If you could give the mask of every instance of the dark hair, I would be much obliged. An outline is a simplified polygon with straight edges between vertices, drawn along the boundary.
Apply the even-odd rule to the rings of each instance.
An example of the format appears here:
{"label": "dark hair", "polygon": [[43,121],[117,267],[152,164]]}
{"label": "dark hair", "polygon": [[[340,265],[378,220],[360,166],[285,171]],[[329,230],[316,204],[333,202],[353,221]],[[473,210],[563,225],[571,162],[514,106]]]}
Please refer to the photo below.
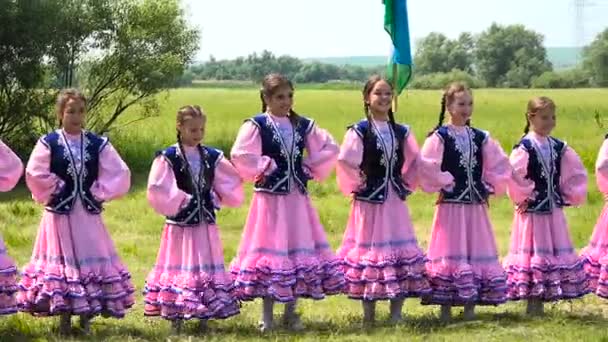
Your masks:
{"label": "dark hair", "polygon": [[[442,95],[441,104],[438,121],[437,125],[429,132],[427,136],[431,135],[438,129],[442,126],[444,121],[446,108],[454,101],[454,98],[457,93],[465,92],[472,93],[471,89],[463,82],[451,82],[445,89]],[[466,126],[470,126],[470,118],[466,122]]]}
{"label": "dark hair", "polygon": [[[201,118],[206,119],[206,116],[200,106],[196,105],[188,105],[180,108],[177,113],[176,118],[176,124],[182,124],[188,120],[194,118]],[[183,148],[180,131],[176,127],[176,136],[179,149],[186,164],[184,168],[185,171],[188,176],[189,182],[192,182],[192,176],[190,173],[190,168],[188,162],[187,157]],[[205,157],[203,150],[199,150],[201,161],[201,168]]]}
{"label": "dark hair", "polygon": [[536,115],[540,111],[544,109],[549,109],[555,111],[556,106],[553,100],[546,96],[537,97],[533,98],[528,102],[527,106],[527,110],[525,114],[526,124],[524,128],[524,136],[529,132],[530,124],[530,117]]}
{"label": "dark hair", "polygon": [[78,100],[82,101],[85,106],[87,102],[84,94],[77,89],[73,88],[67,88],[69,89],[64,89],[60,91],[56,100],[55,108],[60,128],[62,127],[62,120],[63,112],[68,101],[71,100]]}
{"label": "dark hair", "polygon": [[[369,77],[362,90],[363,100],[363,106],[366,117],[370,128],[372,123],[372,117],[370,113],[369,97],[376,84],[382,81],[386,82],[393,91],[393,86],[385,79],[378,75],[373,75]],[[396,123],[393,111],[391,107],[388,112],[389,122],[394,132],[396,131]],[[369,129],[366,131],[370,134],[373,134],[373,130]],[[402,141],[398,141],[399,147],[401,148],[403,143]]]}
{"label": "dark hair", "polygon": [[[275,94],[278,89],[285,87],[289,87],[293,91],[295,90],[292,82],[284,76],[280,74],[276,73],[271,73],[264,77],[260,91],[261,111],[264,112],[267,110],[267,105],[263,97],[271,97]],[[295,126],[298,123],[299,115],[291,108],[288,115],[291,123]]]}

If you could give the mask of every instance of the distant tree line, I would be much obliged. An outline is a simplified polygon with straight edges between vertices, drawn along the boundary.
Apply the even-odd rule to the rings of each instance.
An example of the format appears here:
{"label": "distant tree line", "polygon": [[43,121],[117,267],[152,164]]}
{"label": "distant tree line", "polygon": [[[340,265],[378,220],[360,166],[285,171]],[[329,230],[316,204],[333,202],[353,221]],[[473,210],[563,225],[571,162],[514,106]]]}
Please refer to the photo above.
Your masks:
{"label": "distant tree line", "polygon": [[[465,80],[475,87],[542,88],[608,87],[608,28],[597,36],[593,42],[583,50],[582,62],[574,68],[555,71],[547,56],[543,35],[529,29],[522,25],[504,25],[492,24],[488,29],[477,35],[465,32],[455,39],[451,39],[440,33],[431,33],[417,43],[414,58],[414,77],[410,87],[425,89],[441,88],[453,80]],[[257,82],[268,72],[280,72],[299,83],[323,83],[331,81],[363,81],[371,74],[384,72],[385,66],[367,67],[351,65],[336,65],[317,62],[306,62],[291,56],[276,56],[267,50],[232,60],[217,60],[213,57],[205,63],[191,66],[182,78],[182,84],[189,85],[194,80],[228,80]]]}
{"label": "distant tree line", "polygon": [[304,62],[297,58],[285,55],[277,56],[269,51],[265,50],[260,53],[255,52],[245,57],[241,57],[231,60],[216,60],[213,56],[205,63],[193,66],[188,70],[189,74],[185,75],[186,79],[213,80],[259,81],[267,74],[271,72],[278,72],[283,74],[298,83],[323,83],[334,80],[353,81],[363,81],[372,73],[382,72],[384,66],[366,67],[351,65],[342,66],[317,62]]}

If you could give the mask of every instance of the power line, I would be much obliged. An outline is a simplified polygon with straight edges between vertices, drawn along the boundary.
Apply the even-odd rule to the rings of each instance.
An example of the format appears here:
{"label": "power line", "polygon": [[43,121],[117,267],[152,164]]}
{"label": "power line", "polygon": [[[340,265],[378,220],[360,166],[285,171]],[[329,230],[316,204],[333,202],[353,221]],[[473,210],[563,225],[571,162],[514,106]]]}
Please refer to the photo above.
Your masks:
{"label": "power line", "polygon": [[[575,15],[574,16],[574,30],[575,46],[581,48],[588,44],[589,33],[588,26],[590,24],[589,11],[593,9],[593,13],[601,12],[602,9],[608,7],[608,1],[604,0],[572,0],[572,4],[574,8]],[[577,57],[577,62],[580,62],[580,53]]]}

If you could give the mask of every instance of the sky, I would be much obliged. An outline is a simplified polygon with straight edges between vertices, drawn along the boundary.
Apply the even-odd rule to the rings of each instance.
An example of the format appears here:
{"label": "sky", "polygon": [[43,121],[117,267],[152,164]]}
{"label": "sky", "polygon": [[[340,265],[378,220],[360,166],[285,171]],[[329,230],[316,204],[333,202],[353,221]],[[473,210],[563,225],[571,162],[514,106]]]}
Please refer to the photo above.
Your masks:
{"label": "sky", "polygon": [[[200,49],[195,59],[202,61],[207,60],[211,54],[217,59],[230,59],[266,49],[277,55],[287,54],[298,58],[389,55],[390,41],[383,29],[383,9],[382,0],[181,0],[189,22],[201,31]],[[462,32],[480,33],[494,22],[501,24],[521,24],[544,35],[545,45],[551,47],[586,45],[608,25],[608,0],[408,0],[411,39],[413,43],[431,32],[440,32],[451,38],[455,38]],[[584,25],[577,25],[577,2],[586,4],[580,16]]]}

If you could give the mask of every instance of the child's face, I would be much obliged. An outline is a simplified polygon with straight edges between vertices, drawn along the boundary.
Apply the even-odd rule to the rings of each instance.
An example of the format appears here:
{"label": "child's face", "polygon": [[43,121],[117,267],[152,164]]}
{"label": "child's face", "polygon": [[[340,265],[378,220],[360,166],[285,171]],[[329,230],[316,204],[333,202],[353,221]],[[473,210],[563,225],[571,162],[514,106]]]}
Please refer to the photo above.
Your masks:
{"label": "child's face", "polygon": [[182,144],[189,146],[195,146],[199,144],[203,140],[205,131],[205,127],[206,119],[202,117],[191,117],[184,120],[182,123],[178,123],[177,127],[180,133]]}
{"label": "child's face", "polygon": [[82,100],[70,98],[66,103],[61,114],[62,125],[66,130],[70,132],[74,132],[82,129],[84,123],[85,115],[85,105]]}
{"label": "child's face", "polygon": [[454,94],[454,97],[450,104],[447,107],[448,111],[451,115],[451,119],[453,124],[458,125],[463,125],[471,118],[473,110],[473,100],[471,94],[467,91],[463,91]]}
{"label": "child's face", "polygon": [[273,114],[281,116],[283,115],[287,115],[291,109],[293,105],[293,99],[294,93],[292,89],[288,86],[284,86],[276,90],[272,96],[264,96],[264,100],[266,104],[268,111]]}
{"label": "child's face", "polygon": [[556,116],[554,110],[550,108],[545,108],[540,110],[534,114],[528,114],[530,125],[533,131],[538,134],[544,136],[550,135],[556,124]]}
{"label": "child's face", "polygon": [[389,84],[386,81],[382,80],[376,83],[372,89],[368,97],[367,101],[372,112],[373,113],[378,113],[387,114],[391,106],[391,101],[393,96],[393,92]]}

